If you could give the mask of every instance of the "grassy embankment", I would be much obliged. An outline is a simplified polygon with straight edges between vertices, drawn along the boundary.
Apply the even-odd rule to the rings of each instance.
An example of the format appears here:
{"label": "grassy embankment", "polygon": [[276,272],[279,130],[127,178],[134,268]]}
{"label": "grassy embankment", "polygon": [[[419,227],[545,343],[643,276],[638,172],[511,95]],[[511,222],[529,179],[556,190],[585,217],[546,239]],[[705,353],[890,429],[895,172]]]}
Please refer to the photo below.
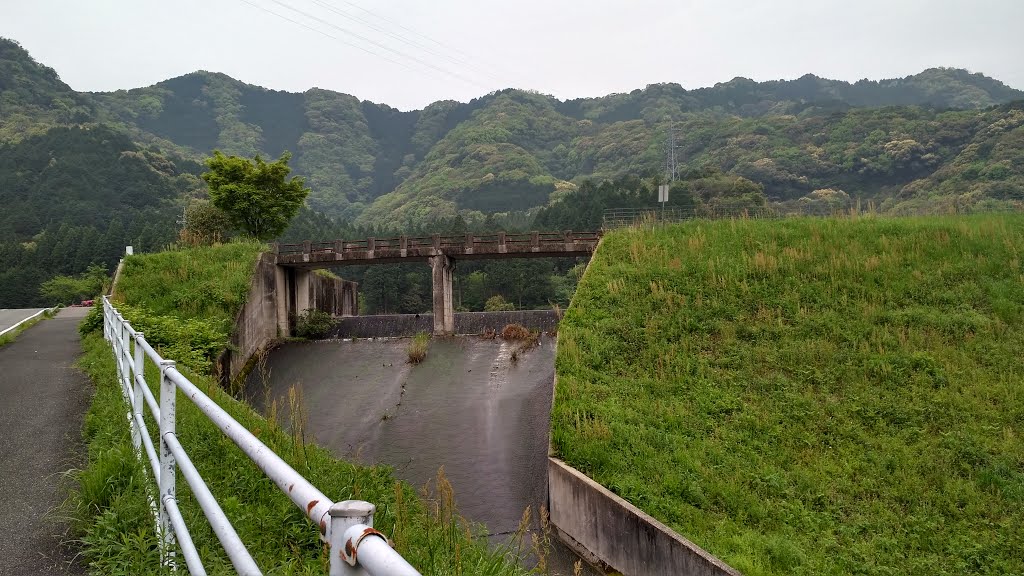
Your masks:
{"label": "grassy embankment", "polygon": [[[377,504],[376,526],[394,540],[397,549],[425,574],[520,574],[524,572],[503,551],[492,552],[472,538],[453,515],[451,490],[440,480],[435,501],[422,501],[410,487],[395,480],[387,468],[357,466],[333,458],[326,450],[304,442],[300,428],[286,429],[225,394],[208,374],[217,345],[226,342],[231,322],[247,291],[251,269],[261,246],[252,243],[129,256],[117,289],[120,310],[169,358],[187,359],[178,367],[254,434],[325,493],[334,499],[364,499]],[[80,490],[70,499],[93,574],[152,574],[160,564],[157,540],[144,486],[152,482],[134,456],[111,353],[98,330],[83,336],[84,356],[80,363],[96,383],[96,395],[86,419],[85,438],[88,444],[88,467],[78,475]],[[181,441],[259,565],[269,574],[326,574],[327,557],[315,530],[296,506],[179,393],[176,425]],[[177,488],[184,515],[210,573],[231,573],[230,564],[180,475]],[[292,422],[302,422],[301,407],[285,407]],[[155,368],[146,380],[159,382]],[[157,425],[148,417],[151,432]]]}
{"label": "grassy embankment", "polygon": [[557,363],[558,385],[553,413],[553,444],[560,457],[748,575],[777,574],[1023,574],[1024,563],[1024,216],[988,216],[906,219],[817,219],[697,222],[655,230],[628,229],[609,234],[594,257],[560,327]]}

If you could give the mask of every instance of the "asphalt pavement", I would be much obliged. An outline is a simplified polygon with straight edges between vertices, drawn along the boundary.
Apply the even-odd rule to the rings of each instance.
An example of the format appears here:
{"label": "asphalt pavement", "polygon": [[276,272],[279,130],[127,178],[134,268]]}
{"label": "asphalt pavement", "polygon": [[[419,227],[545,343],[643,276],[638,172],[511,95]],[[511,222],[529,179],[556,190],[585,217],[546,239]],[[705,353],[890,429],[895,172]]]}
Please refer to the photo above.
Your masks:
{"label": "asphalt pavement", "polygon": [[[56,318],[45,320],[23,332],[12,342],[0,348],[0,576],[29,576],[57,574],[85,574],[84,568],[77,562],[74,547],[66,544],[69,537],[67,525],[57,508],[64,501],[67,485],[63,472],[82,464],[84,456],[81,434],[83,417],[88,405],[92,388],[86,376],[73,365],[80,352],[77,324],[90,308],[69,308],[61,311]],[[0,321],[18,317],[13,312],[36,312],[4,310]]]}
{"label": "asphalt pavement", "polygon": [[41,309],[0,309],[0,332],[1,332],[40,311]]}

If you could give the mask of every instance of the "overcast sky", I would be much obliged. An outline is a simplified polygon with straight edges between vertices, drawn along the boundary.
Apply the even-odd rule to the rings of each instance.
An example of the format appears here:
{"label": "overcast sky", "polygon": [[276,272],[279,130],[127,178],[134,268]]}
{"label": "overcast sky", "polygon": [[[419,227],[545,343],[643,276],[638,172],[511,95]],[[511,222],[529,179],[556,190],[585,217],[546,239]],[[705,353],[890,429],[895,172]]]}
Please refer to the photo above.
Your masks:
{"label": "overcast sky", "polygon": [[961,67],[989,75],[1024,90],[1024,0],[421,0],[0,0],[0,35],[17,40],[41,62],[56,69],[64,81],[79,91],[105,91],[146,86],[200,69],[225,73],[246,82],[280,90],[303,91],[312,87],[327,88],[405,109],[419,108],[437,99],[467,100],[496,89],[511,87],[537,90],[563,99],[629,91],[652,83],[677,82],[690,89],[743,76],[761,80],[798,77],[806,73],[847,80],[903,77],[933,66]]}

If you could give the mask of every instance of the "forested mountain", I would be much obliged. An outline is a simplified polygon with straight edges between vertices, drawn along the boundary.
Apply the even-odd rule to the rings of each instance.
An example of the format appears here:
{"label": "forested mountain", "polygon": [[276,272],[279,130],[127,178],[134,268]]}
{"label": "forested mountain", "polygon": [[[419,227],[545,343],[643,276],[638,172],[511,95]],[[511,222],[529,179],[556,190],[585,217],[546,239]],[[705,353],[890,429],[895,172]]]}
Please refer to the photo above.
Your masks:
{"label": "forested mountain", "polygon": [[[873,201],[880,209],[904,213],[1015,206],[1024,201],[1024,93],[982,75],[954,69],[932,69],[901,79],[847,83],[808,75],[793,81],[755,82],[744,78],[689,91],[676,84],[655,84],[629,93],[565,101],[537,93],[508,89],[462,103],[445,100],[415,111],[403,111],[327,90],[286,93],[245,84],[222,74],[200,71],[144,88],[105,93],[77,93],[13,41],[0,39],[0,199],[8,210],[0,214],[0,261],[9,277],[15,267],[34,279],[59,271],[41,251],[78,229],[120,236],[106,245],[141,244],[144,248],[172,241],[185,199],[205,195],[200,161],[215,148],[231,154],[272,156],[291,151],[293,171],[313,190],[294,234],[339,226],[331,218],[382,231],[528,226],[541,209],[548,227],[571,220],[557,202],[568,197],[577,205],[605,179],[623,193],[585,202],[593,210],[607,200],[646,203],[655,181],[663,176],[667,132],[674,127],[682,172],[692,175],[687,201],[734,206],[743,199],[791,208]],[[110,263],[118,254],[99,251],[92,257]],[[34,261],[43,266],[28,274],[23,263]],[[84,254],[59,270],[72,271]],[[18,289],[22,303],[33,288]],[[0,294],[0,307],[15,301]],[[109,228],[119,218],[124,229]]]}

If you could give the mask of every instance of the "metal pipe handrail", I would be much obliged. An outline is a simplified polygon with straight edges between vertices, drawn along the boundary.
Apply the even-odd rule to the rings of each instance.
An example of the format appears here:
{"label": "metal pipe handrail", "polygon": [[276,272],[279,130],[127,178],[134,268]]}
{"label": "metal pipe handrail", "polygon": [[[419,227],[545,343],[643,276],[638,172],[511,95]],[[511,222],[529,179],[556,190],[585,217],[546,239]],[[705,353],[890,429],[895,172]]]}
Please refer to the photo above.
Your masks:
{"label": "metal pipe handrail", "polygon": [[[162,541],[161,556],[165,565],[174,566],[174,544],[180,551],[191,574],[206,575],[200,557],[179,509],[176,495],[175,478],[179,469],[238,574],[261,574],[260,570],[178,439],[175,427],[177,391],[181,392],[261,469],[311,520],[334,552],[330,554],[330,575],[387,574],[414,576],[420,574],[390,547],[386,538],[372,529],[375,506],[363,501],[333,502],[239,423],[176,368],[174,362],[164,359],[104,296],[103,301],[103,335],[110,343],[116,362],[118,381],[125,401],[129,408],[128,419],[137,458],[141,461],[144,453],[159,490],[159,507],[151,495],[150,502]],[[160,399],[156,398],[145,378],[145,362],[147,358],[160,368]],[[159,426],[159,454],[143,415],[146,406]],[[358,537],[345,539],[352,527],[358,525],[365,529]]]}
{"label": "metal pipe handrail", "polygon": [[163,439],[174,456],[176,463],[213,530],[237,572],[244,575],[261,574],[260,570],[220,506],[178,440],[174,433],[169,432],[163,435]]}
{"label": "metal pipe handrail", "polygon": [[166,497],[163,503],[168,509],[174,531],[181,545],[180,547],[190,574],[193,576],[206,576],[207,573],[202,563],[180,511],[174,498]]}
{"label": "metal pipe handrail", "polygon": [[148,406],[153,417],[158,422],[160,418],[160,411],[156,400],[144,379],[141,375],[136,374],[136,383],[141,388],[142,394]]}
{"label": "metal pipe handrail", "polygon": [[141,415],[136,413],[133,417],[137,427],[141,432],[141,439],[143,444],[155,478],[159,479],[160,472],[159,463],[159,458],[156,452],[155,447],[149,434],[148,429]]}
{"label": "metal pipe handrail", "polygon": [[222,408],[200,390],[179,372],[173,368],[168,371],[168,377],[177,384],[178,388],[230,439],[299,507],[306,512],[307,517],[319,527],[322,534],[326,533],[327,528],[324,520],[333,502],[258,439],[243,426],[236,421]]}

